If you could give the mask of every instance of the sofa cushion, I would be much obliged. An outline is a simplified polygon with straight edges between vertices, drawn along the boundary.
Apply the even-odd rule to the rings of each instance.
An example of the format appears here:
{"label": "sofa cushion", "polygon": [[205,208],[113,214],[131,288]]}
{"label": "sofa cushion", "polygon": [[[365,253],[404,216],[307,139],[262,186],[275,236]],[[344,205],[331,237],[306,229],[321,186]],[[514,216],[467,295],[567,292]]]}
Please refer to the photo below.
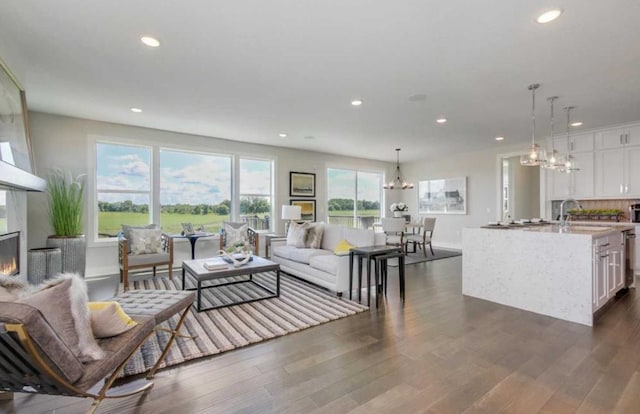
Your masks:
{"label": "sofa cushion", "polygon": [[345,227],[343,231],[343,236],[349,243],[358,247],[369,246],[374,246],[374,231],[353,228]]}
{"label": "sofa cushion", "polygon": [[138,266],[142,265],[144,266],[151,265],[157,263],[168,263],[170,259],[170,253],[156,253],[154,254],[128,255],[128,266]]}
{"label": "sofa cushion", "polygon": [[343,235],[343,231],[344,227],[337,225],[326,224],[324,227],[322,242],[321,247],[323,249],[333,251],[336,247],[340,241],[344,239]]}
{"label": "sofa cushion", "polygon": [[292,251],[288,259],[298,262],[302,263],[309,264],[312,257],[324,255],[333,255],[332,252],[320,249],[298,248],[294,250],[296,251]]}
{"label": "sofa cushion", "polygon": [[340,257],[333,254],[327,255],[317,255],[310,258],[310,267],[335,275],[337,274],[338,265],[340,261]]}
{"label": "sofa cushion", "polygon": [[26,329],[29,336],[31,338],[49,366],[53,368],[56,373],[60,375],[71,383],[75,382],[83,373],[83,365],[76,357],[68,346],[61,339],[58,334],[51,326],[45,318],[41,311],[35,307],[27,304],[14,302],[0,302],[0,324],[5,323],[16,323],[23,324]]}
{"label": "sofa cushion", "polygon": [[273,246],[271,254],[273,255],[271,256],[276,256],[284,258],[289,259],[291,258],[291,254],[298,249],[294,246],[285,245],[281,245],[279,246]]}

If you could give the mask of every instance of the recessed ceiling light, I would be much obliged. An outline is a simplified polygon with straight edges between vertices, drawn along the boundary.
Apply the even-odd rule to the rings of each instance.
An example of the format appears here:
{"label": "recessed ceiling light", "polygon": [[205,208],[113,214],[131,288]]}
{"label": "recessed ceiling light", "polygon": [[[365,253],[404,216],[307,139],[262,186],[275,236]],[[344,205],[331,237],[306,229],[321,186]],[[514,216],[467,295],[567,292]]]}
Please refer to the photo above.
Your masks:
{"label": "recessed ceiling light", "polygon": [[355,99],[351,101],[351,105],[354,106],[361,106],[363,103],[364,102],[360,99]]}
{"label": "recessed ceiling light", "polygon": [[304,139],[311,140],[315,139],[315,137],[310,135],[306,136],[305,135]]}
{"label": "recessed ceiling light", "polygon": [[133,107],[129,109],[131,110],[131,111],[135,113],[139,113],[143,112],[143,110],[139,108]]}
{"label": "recessed ceiling light", "polygon": [[572,127],[578,127],[583,125],[583,122],[579,121],[575,122],[574,122],[569,125]]}
{"label": "recessed ceiling light", "polygon": [[503,141],[505,138],[502,136],[498,136],[494,138],[496,139],[494,140],[499,141]]}
{"label": "recessed ceiling light", "polygon": [[159,47],[160,45],[160,43],[156,38],[148,36],[144,36],[140,39],[142,43],[150,47]]}
{"label": "recessed ceiling light", "polygon": [[436,122],[440,124],[443,124],[447,122],[447,118],[441,117],[443,118],[440,118],[436,119]]}
{"label": "recessed ceiling light", "polygon": [[279,136],[282,138],[286,138],[288,135],[285,133],[279,133]]}
{"label": "recessed ceiling light", "polygon": [[563,9],[554,9],[547,11],[539,15],[536,20],[538,23],[543,24],[551,22],[555,20],[563,13]]}

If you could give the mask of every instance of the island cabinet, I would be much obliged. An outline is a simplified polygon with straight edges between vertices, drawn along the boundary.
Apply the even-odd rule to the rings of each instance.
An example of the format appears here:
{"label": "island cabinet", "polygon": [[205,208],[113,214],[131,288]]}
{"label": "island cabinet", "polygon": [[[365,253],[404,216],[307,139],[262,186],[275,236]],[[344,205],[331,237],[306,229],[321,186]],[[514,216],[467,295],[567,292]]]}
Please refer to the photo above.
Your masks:
{"label": "island cabinet", "polygon": [[614,224],[594,226],[574,224],[563,230],[557,225],[496,227],[468,228],[463,229],[463,250],[462,295],[486,300],[589,326],[593,325],[594,313],[600,309],[625,285],[625,260],[623,231],[634,229],[628,224]]}
{"label": "island cabinet", "polygon": [[620,290],[624,287],[624,265],[625,261],[624,252],[624,236],[620,233],[594,239],[593,248],[593,310],[594,312],[606,304]]}

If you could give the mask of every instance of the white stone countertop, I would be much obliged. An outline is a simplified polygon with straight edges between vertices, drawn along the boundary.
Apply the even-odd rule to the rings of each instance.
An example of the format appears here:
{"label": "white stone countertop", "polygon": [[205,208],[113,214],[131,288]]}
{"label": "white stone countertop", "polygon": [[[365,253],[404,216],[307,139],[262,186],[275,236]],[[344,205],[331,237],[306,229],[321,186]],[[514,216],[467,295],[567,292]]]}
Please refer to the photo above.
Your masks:
{"label": "white stone countertop", "polygon": [[[495,226],[495,229],[514,231],[519,231],[543,233],[549,233],[579,235],[583,235],[592,238],[596,238],[629,230],[634,230],[636,226],[632,223],[610,222],[581,222],[575,221],[571,222],[567,229],[561,232],[559,222],[553,221],[548,224],[526,225],[520,225],[514,224],[507,226]],[[481,226],[487,229],[493,229],[493,226]]]}

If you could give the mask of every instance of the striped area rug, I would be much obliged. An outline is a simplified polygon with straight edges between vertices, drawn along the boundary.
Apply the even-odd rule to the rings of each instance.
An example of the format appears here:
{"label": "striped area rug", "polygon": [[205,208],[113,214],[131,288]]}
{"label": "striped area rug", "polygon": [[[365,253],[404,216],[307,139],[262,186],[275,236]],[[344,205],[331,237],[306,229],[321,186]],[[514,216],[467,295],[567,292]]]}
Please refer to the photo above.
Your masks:
{"label": "striped area rug", "polygon": [[[361,312],[366,311],[367,307],[339,297],[281,273],[281,297],[267,299],[254,302],[201,312],[195,311],[195,303],[181,330],[186,335],[198,337],[193,340],[186,338],[178,338],[171,348],[164,362],[164,367],[178,364],[190,360],[216,354],[294,332]],[[150,370],[156,362],[170,335],[163,331],[157,331],[136,353],[126,366],[122,376],[134,375]],[[203,308],[223,300],[247,298],[264,293],[252,284],[229,285],[215,289],[203,290]],[[163,277],[133,282],[134,289],[181,289],[180,277],[174,277],[173,281]],[[275,273],[268,272],[254,275],[254,279],[267,286],[275,286]],[[174,328],[180,316],[176,316],[159,326]]]}

